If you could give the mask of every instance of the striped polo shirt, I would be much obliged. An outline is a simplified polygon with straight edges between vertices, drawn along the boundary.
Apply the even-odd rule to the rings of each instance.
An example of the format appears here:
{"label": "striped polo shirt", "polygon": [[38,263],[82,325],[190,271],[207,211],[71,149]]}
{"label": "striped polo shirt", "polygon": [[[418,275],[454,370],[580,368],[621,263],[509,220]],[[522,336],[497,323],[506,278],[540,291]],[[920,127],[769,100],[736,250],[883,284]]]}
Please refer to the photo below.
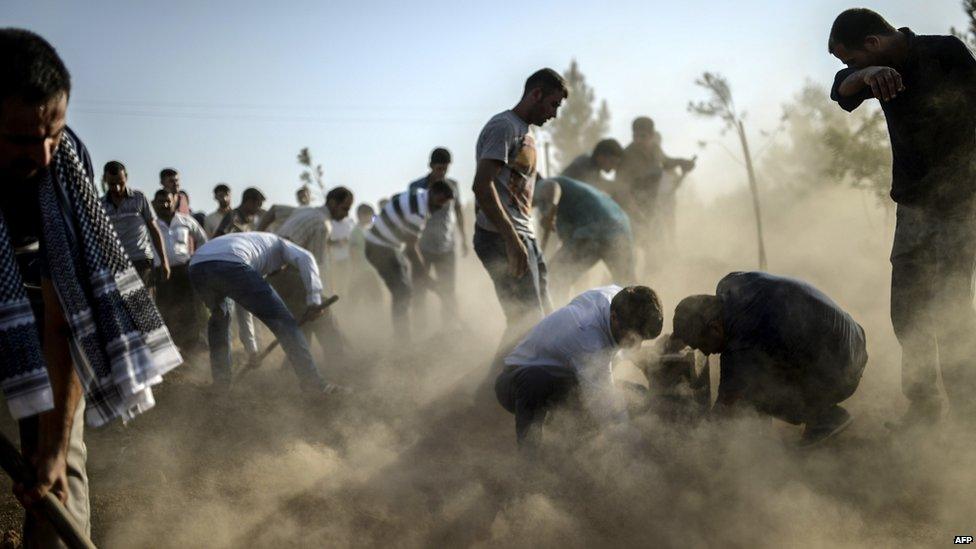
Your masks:
{"label": "striped polo shirt", "polygon": [[391,248],[400,248],[406,240],[415,240],[419,238],[430,215],[427,190],[422,189],[414,189],[393,196],[376,218],[373,225],[365,235],[367,241],[374,244]]}

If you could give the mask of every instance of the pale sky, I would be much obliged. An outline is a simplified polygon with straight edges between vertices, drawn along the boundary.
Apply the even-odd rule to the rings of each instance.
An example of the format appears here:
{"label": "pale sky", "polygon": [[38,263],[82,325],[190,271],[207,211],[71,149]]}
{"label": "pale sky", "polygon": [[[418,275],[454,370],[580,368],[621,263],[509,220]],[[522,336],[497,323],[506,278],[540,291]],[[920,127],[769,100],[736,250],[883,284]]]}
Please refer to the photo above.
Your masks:
{"label": "pale sky", "polygon": [[[398,191],[425,172],[430,149],[445,145],[456,157],[452,172],[467,199],[474,166],[474,143],[484,121],[518,101],[525,77],[544,65],[563,71],[575,57],[598,97],[607,100],[613,117],[611,135],[627,145],[630,120],[643,113],[656,119],[669,155],[701,154],[693,185],[705,196],[740,183],[741,175],[729,171],[726,153],[714,145],[699,152],[697,141],[718,138],[719,122],[699,119],[686,111],[687,101],[705,97],[693,80],[707,69],[727,76],[738,105],[750,114],[746,121],[756,146],[763,144],[757,130],[774,128],[782,107],[807,79],[826,84],[841,65],[826,53],[826,37],[833,18],[851,3],[835,1],[650,2],[646,1],[425,2],[331,1],[327,2],[173,1],[0,1],[0,26],[19,26],[38,32],[57,48],[74,77],[68,121],[88,146],[97,168],[114,158],[128,165],[131,185],[150,193],[158,187],[158,170],[167,166],[179,168],[195,209],[212,210],[211,188],[223,181],[233,186],[236,201],[245,186],[258,186],[275,202],[292,203],[300,169],[294,157],[306,145],[325,169],[327,186],[342,184],[354,189],[358,200],[374,201]],[[913,1],[863,2],[897,26],[910,26],[916,33],[941,34],[966,23],[958,0]],[[722,140],[735,151],[730,135]]]}

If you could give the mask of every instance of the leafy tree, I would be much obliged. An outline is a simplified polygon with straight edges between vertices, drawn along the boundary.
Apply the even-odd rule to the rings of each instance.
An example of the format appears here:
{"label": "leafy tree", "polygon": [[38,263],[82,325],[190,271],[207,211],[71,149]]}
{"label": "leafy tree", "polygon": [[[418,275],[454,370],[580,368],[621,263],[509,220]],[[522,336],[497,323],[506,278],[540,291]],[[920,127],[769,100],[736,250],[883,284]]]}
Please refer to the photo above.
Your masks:
{"label": "leafy tree", "polygon": [[304,169],[299,176],[304,186],[311,188],[313,183],[316,185],[323,195],[325,194],[324,171],[321,164],[314,164],[308,146],[301,149],[297,157],[298,162]]}
{"label": "leafy tree", "polygon": [[594,91],[586,82],[585,77],[580,70],[576,60],[572,60],[570,67],[564,74],[569,87],[569,97],[560,109],[558,117],[550,123],[549,133],[555,150],[556,161],[559,166],[566,166],[577,156],[591,151],[593,146],[609,132],[610,114],[606,101],[601,101],[598,109],[593,108],[596,100]]}
{"label": "leafy tree", "polygon": [[759,269],[764,271],[767,267],[767,261],[763,234],[761,210],[757,182],[753,160],[744,128],[743,120],[744,114],[739,112],[735,106],[728,81],[722,76],[715,73],[705,72],[702,77],[696,80],[696,84],[705,89],[710,96],[707,100],[698,102],[689,102],[688,110],[703,117],[716,118],[720,119],[725,125],[723,132],[734,129],[738,136],[741,145],[751,193],[756,224],[757,236]]}
{"label": "leafy tree", "polygon": [[967,29],[963,31],[958,30],[954,27],[950,29],[951,33],[959,38],[967,44],[970,49],[976,50],[976,0],[964,0],[961,2],[963,10],[967,14],[968,22]]}
{"label": "leafy tree", "polygon": [[830,100],[825,88],[812,82],[807,82],[790,103],[783,106],[784,139],[777,140],[770,148],[762,164],[762,171],[766,179],[793,186],[805,191],[832,185],[845,184],[871,192],[884,204],[888,204],[887,196],[891,179],[891,154],[883,112],[868,103],[852,113],[846,113]]}

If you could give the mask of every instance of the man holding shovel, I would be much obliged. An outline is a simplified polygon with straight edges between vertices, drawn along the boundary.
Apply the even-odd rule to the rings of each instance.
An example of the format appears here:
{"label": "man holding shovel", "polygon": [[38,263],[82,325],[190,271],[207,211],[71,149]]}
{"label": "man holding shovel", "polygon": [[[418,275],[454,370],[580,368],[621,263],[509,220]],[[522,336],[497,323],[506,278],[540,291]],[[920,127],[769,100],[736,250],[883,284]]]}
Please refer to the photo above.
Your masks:
{"label": "man holding shovel", "polygon": [[274,333],[300,380],[302,389],[310,393],[332,394],[341,388],[323,379],[312,358],[308,343],[296,320],[278,294],[263,278],[289,265],[298,270],[306,291],[306,309],[302,320],[314,318],[321,313],[322,297],[322,285],[317,265],[311,253],[290,242],[270,233],[244,232],[228,234],[210,241],[199,249],[190,261],[189,274],[194,290],[212,312],[207,326],[214,386],[221,391],[228,391],[231,380],[231,364],[229,299],[253,314]]}

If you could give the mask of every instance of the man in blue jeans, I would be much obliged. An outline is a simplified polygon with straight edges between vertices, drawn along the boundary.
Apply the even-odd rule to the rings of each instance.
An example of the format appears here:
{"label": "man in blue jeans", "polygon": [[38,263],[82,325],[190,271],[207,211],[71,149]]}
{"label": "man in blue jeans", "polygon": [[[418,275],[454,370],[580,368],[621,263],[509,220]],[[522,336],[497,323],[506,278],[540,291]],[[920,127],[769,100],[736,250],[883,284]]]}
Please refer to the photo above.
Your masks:
{"label": "man in blue jeans", "polygon": [[194,290],[211,311],[208,328],[212,372],[215,388],[225,390],[229,388],[231,376],[230,324],[229,299],[253,314],[267,326],[277,338],[300,380],[303,390],[330,394],[341,388],[336,385],[325,382],[315,365],[306,339],[299,328],[298,323],[274,289],[264,280],[265,276],[290,265],[299,271],[306,290],[307,309],[304,317],[312,317],[322,302],[322,285],[317,265],[311,253],[273,234],[252,232],[228,234],[210,241],[199,249],[190,261],[189,274]]}

